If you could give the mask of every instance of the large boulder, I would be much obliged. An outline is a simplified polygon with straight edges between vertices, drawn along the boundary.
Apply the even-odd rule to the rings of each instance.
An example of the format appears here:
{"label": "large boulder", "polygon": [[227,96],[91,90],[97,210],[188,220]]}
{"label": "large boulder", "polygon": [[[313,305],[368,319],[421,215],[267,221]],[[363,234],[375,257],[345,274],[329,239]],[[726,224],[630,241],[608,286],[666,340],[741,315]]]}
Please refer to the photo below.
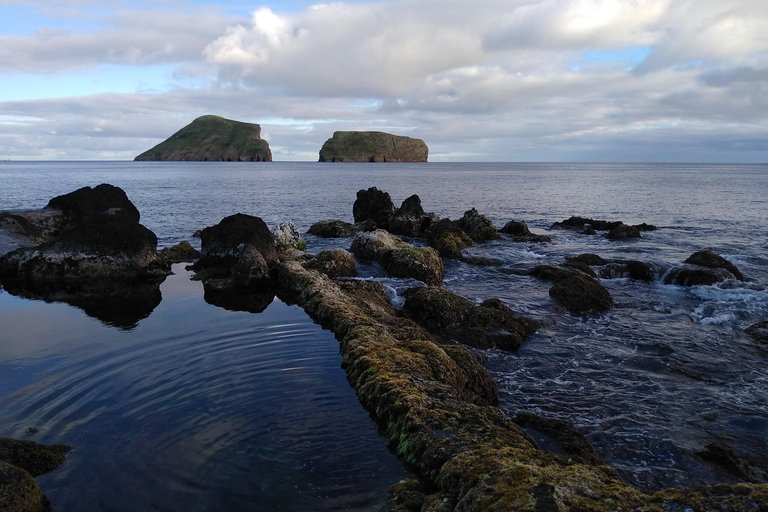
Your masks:
{"label": "large boulder", "polygon": [[323,238],[339,238],[351,236],[357,232],[357,230],[354,225],[337,219],[329,219],[327,220],[318,221],[309,228],[308,233]]}
{"label": "large boulder", "polygon": [[721,256],[710,250],[702,250],[694,253],[685,260],[685,263],[711,268],[721,268],[730,272],[738,280],[744,281],[744,277],[737,267]]}
{"label": "large boulder", "polygon": [[376,227],[385,230],[389,228],[389,220],[395,212],[395,208],[393,203],[389,194],[379,190],[375,186],[365,190],[361,190],[357,192],[357,198],[353,205],[353,215],[355,223],[371,220],[376,224]]}
{"label": "large boulder", "polygon": [[308,269],[316,270],[325,274],[330,278],[345,277],[356,277],[356,263],[354,257],[347,251],[341,248],[326,250],[321,252],[304,263],[303,266]]}
{"label": "large boulder", "polygon": [[533,334],[540,325],[537,321],[517,314],[497,299],[490,299],[477,306],[467,299],[442,288],[434,287],[419,287],[410,289],[404,294],[406,298],[403,309],[407,316],[423,326],[439,339],[446,341],[457,341],[479,349],[496,348],[507,350],[516,350],[526,338]]}
{"label": "large boulder", "polygon": [[412,195],[404,201],[389,220],[389,231],[393,233],[408,236],[423,236],[431,224],[439,220],[438,216],[433,213],[426,213],[422,208],[420,199],[418,195]]}
{"label": "large boulder", "polygon": [[217,225],[205,228],[201,232],[202,256],[194,265],[194,269],[198,274],[198,278],[206,281],[210,279],[222,279],[218,284],[207,283],[222,288],[260,286],[270,279],[270,268],[278,262],[275,239],[267,226],[260,218],[243,214],[236,214],[223,219]]}
{"label": "large boulder", "polygon": [[437,286],[441,285],[444,273],[443,263],[437,251],[429,247],[416,247],[405,243],[381,253],[379,261],[387,274],[394,277],[411,278],[416,279],[430,285]]}
{"label": "large boulder", "polygon": [[373,231],[362,231],[357,233],[353,239],[350,250],[354,255],[360,259],[370,261],[378,261],[382,253],[392,249],[404,243],[401,239],[382,229],[378,229]]}
{"label": "large boulder", "polygon": [[501,238],[498,233],[497,229],[489,218],[481,214],[474,208],[472,208],[464,213],[463,217],[457,221],[457,226],[469,236],[475,243],[479,243],[487,241]]}
{"label": "large boulder", "polygon": [[472,246],[475,242],[452,221],[448,218],[444,218],[430,226],[427,231],[427,243],[438,251],[441,257],[459,259],[463,259],[462,249]]}
{"label": "large boulder", "polygon": [[674,267],[668,272],[664,278],[664,284],[673,284],[687,287],[704,285],[709,286],[716,284],[735,277],[732,273],[723,268],[705,268],[690,266]]}

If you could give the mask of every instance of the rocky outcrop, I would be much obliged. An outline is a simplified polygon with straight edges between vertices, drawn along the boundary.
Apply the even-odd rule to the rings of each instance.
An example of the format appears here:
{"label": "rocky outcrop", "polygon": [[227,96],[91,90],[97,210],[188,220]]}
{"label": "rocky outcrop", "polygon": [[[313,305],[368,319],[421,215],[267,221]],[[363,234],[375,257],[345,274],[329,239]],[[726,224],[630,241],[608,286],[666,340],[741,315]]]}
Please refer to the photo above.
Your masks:
{"label": "rocky outcrop", "polygon": [[479,349],[496,348],[507,350],[516,350],[526,338],[533,334],[540,325],[537,321],[517,314],[497,299],[490,299],[477,306],[467,299],[439,287],[418,287],[407,290],[404,294],[406,299],[403,308],[406,315],[424,327],[440,340],[447,342],[454,340]]}
{"label": "rocky outcrop", "polygon": [[319,162],[427,162],[428,156],[428,148],[423,140],[375,131],[338,131],[322,145],[319,155]]}
{"label": "rocky outcrop", "polygon": [[395,212],[395,208],[393,203],[389,194],[373,187],[366,190],[361,190],[357,192],[356,200],[353,205],[353,215],[355,223],[359,223],[367,221],[371,221],[375,224],[376,228],[389,230],[389,220]]}
{"label": "rocky outcrop", "polygon": [[270,268],[278,262],[278,255],[274,238],[268,227],[260,218],[244,214],[236,214],[225,218],[216,225],[202,229],[201,234],[202,257],[194,264],[194,269],[197,273],[197,278],[203,280],[207,285],[218,288],[247,288],[263,286],[270,278]]}
{"label": "rocky outcrop", "polygon": [[497,229],[489,218],[481,214],[474,208],[472,208],[464,213],[463,217],[456,222],[457,226],[469,236],[475,243],[479,243],[487,241],[501,238],[498,233]]}
{"label": "rocky outcrop", "polygon": [[[553,223],[552,228],[579,230],[586,234],[595,234],[596,231],[612,231],[625,224],[620,221],[612,221],[598,220],[576,216],[573,216],[561,222],[557,222]],[[609,238],[614,239],[633,237],[639,238],[639,232],[644,231],[653,231],[657,229],[656,226],[644,223],[636,225],[630,226],[636,230],[638,236],[634,236],[635,231],[622,228]]]}
{"label": "rocky outcrop", "polygon": [[710,268],[721,268],[726,270],[732,274],[737,279],[744,282],[744,277],[737,267],[721,256],[710,250],[704,250],[695,252],[685,260],[685,263]]}
{"label": "rocky outcrop", "polygon": [[261,139],[261,125],[235,121],[212,115],[206,115],[196,119],[164,141],[136,157],[135,161],[221,161],[250,162],[273,161],[268,141]]}
{"label": "rocky outcrop", "polygon": [[607,239],[614,240],[621,240],[631,238],[641,238],[640,231],[635,227],[621,223],[609,231],[605,236]]}
{"label": "rocky outcrop", "polygon": [[427,231],[427,243],[438,251],[441,257],[456,259],[463,259],[462,249],[472,246],[475,242],[452,221],[448,218],[444,218],[430,226]]}
{"label": "rocky outcrop", "polygon": [[439,217],[433,213],[426,213],[421,206],[421,201],[418,195],[412,195],[404,201],[389,219],[389,231],[395,234],[409,236],[416,236],[423,237],[430,226],[439,220]]}
{"label": "rocky outcrop", "polygon": [[22,281],[26,283],[46,283],[84,279],[138,279],[168,275],[170,271],[168,262],[157,254],[157,238],[152,232],[139,223],[139,212],[121,189],[103,183],[95,188],[85,187],[69,194],[52,199],[46,208],[58,208],[62,213],[62,219],[56,235],[50,240],[36,247],[15,250],[0,258],[0,279]]}

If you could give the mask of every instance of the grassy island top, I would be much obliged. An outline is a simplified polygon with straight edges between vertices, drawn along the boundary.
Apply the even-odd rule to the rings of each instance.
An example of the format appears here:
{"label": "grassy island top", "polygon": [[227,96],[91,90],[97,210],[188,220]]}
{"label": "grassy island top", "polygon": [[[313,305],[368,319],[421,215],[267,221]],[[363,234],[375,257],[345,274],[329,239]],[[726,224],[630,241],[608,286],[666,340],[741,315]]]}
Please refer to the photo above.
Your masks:
{"label": "grassy island top", "polygon": [[257,124],[240,122],[213,115],[205,115],[196,119],[164,141],[147,151],[137,156],[134,160],[153,161],[271,161],[272,159],[268,143],[260,137],[261,127]]}
{"label": "grassy island top", "polygon": [[326,141],[320,151],[320,162],[427,162],[428,148],[423,140],[376,131],[336,131],[331,138]]}

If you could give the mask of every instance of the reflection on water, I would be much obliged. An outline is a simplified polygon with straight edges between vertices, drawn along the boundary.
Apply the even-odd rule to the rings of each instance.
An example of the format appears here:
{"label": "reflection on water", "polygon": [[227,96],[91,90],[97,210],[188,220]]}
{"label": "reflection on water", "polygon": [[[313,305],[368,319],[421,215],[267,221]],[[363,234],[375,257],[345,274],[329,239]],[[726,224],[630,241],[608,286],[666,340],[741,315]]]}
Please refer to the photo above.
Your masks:
{"label": "reflection on water", "polygon": [[[262,314],[229,311],[204,303],[202,283],[191,281],[181,265],[175,265],[173,274],[162,285],[163,300],[152,314],[129,331],[111,328],[68,306],[21,299],[0,291],[0,325],[11,326],[0,333],[0,435],[35,439],[45,443],[70,443],[74,448],[61,468],[38,480],[58,511],[129,511],[142,510],[190,511],[237,510],[367,510],[386,501],[386,489],[406,474],[401,463],[387,449],[387,442],[361,407],[340,366],[338,343],[331,333],[314,324],[300,309],[272,299]],[[25,434],[29,426],[40,429],[36,435]]]}

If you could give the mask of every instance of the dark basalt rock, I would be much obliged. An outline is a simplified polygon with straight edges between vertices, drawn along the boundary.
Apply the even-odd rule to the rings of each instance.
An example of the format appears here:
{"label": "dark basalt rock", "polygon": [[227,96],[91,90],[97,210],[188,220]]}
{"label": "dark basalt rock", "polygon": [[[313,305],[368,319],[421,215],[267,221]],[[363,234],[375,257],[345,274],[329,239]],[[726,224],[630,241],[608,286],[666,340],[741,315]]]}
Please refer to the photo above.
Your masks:
{"label": "dark basalt rock", "polygon": [[559,304],[573,315],[579,315],[599,313],[613,307],[613,300],[608,291],[596,279],[578,272],[550,266],[536,266],[530,271],[530,275],[542,279],[555,281],[548,294]]}
{"label": "dark basalt rock", "polygon": [[710,250],[704,250],[693,253],[690,257],[685,260],[685,263],[711,268],[722,268],[728,271],[740,281],[744,281],[744,277],[737,267],[727,260]]}
{"label": "dark basalt rock", "polygon": [[647,263],[635,260],[631,260],[626,263],[629,276],[632,279],[647,282],[653,281],[662,272],[657,272],[654,267]]}
{"label": "dark basalt rock", "polygon": [[573,315],[580,315],[598,313],[613,308],[613,300],[608,291],[596,280],[584,275],[576,275],[556,280],[548,293],[557,303]]}
{"label": "dark basalt rock", "polygon": [[598,466],[605,464],[602,459],[588,439],[575,427],[572,422],[566,419],[545,418],[534,413],[526,412],[518,415],[512,420],[521,427],[534,430],[554,440],[560,450],[577,463]]}
{"label": "dark basalt rock", "polygon": [[498,231],[500,232],[514,236],[513,240],[520,243],[529,242],[539,243],[552,242],[551,237],[543,235],[536,235],[531,233],[526,223],[522,221],[510,221],[505,224],[505,226]]}
{"label": "dark basalt rock", "polygon": [[448,218],[444,218],[437,222],[432,224],[427,231],[427,243],[438,251],[441,257],[457,259],[462,259],[463,255],[461,250],[473,245],[474,241],[452,221]]}
{"label": "dark basalt rock", "polygon": [[[576,216],[573,216],[561,222],[554,222],[551,228],[574,229],[582,230],[586,234],[594,234],[598,231],[612,231],[625,223],[618,221],[612,221],[598,220]],[[644,223],[632,226],[630,226],[639,231],[652,231],[657,229],[656,226]]]}
{"label": "dark basalt rock", "polygon": [[371,219],[379,229],[389,229],[389,220],[395,212],[395,208],[393,203],[389,194],[373,187],[366,190],[361,190],[357,192],[357,198],[353,205],[353,215],[355,223],[363,222]]}
{"label": "dark basalt rock", "polygon": [[197,278],[207,281],[211,279],[222,279],[220,283],[208,282],[208,284],[216,288],[249,287],[260,286],[270,279],[270,267],[277,263],[278,259],[274,238],[268,227],[260,218],[242,214],[236,214],[225,218],[217,225],[205,228],[201,233],[202,256],[193,267],[198,274]]}
{"label": "dark basalt rock", "polygon": [[490,299],[477,306],[468,300],[442,288],[430,287],[420,287],[407,290],[405,294],[406,299],[403,309],[407,316],[422,325],[438,338],[447,341],[454,340],[479,349],[496,348],[507,350],[516,350],[526,338],[533,334],[540,325],[537,321],[518,315],[505,305],[498,299]]}
{"label": "dark basalt rock", "polygon": [[15,279],[30,282],[45,282],[65,280],[103,278],[119,278],[128,279],[167,275],[170,271],[170,264],[158,255],[156,248],[157,240],[155,235],[123,211],[116,211],[92,215],[78,220],[75,226],[52,240],[34,248],[19,249],[0,258],[0,276],[4,279]]}
{"label": "dark basalt rock", "polygon": [[617,226],[609,231],[605,236],[607,239],[614,240],[619,240],[631,238],[641,238],[640,232],[637,228],[622,223]]}
{"label": "dark basalt rock", "polygon": [[768,321],[764,321],[753,324],[744,331],[758,341],[762,343],[768,344]]}
{"label": "dark basalt rock", "polygon": [[200,258],[203,255],[197,250],[187,241],[183,241],[174,246],[164,248],[160,254],[172,263],[191,262]]}
{"label": "dark basalt rock", "polygon": [[357,230],[354,225],[337,219],[330,219],[317,222],[311,226],[307,233],[324,238],[339,238],[351,236],[357,232]]}
{"label": "dark basalt rock", "polygon": [[438,221],[439,217],[433,213],[426,213],[422,208],[420,199],[417,195],[413,195],[403,201],[400,208],[397,209],[389,220],[389,231],[393,233],[408,236],[424,236],[427,230],[431,224]]}
{"label": "dark basalt rock", "polygon": [[567,257],[566,260],[569,263],[581,263],[590,266],[600,266],[605,265],[609,262],[604,259],[598,255],[590,253],[586,253],[573,257]]}
{"label": "dark basalt rock", "polygon": [[676,267],[670,270],[664,279],[664,284],[672,284],[684,286],[713,285],[734,277],[732,273],[725,269],[719,268]]}
{"label": "dark basalt rock", "polygon": [[489,218],[480,214],[474,207],[470,210],[466,211],[461,219],[456,222],[457,226],[469,236],[476,244],[490,240],[500,239],[497,229]]}
{"label": "dark basalt rock", "polygon": [[18,248],[37,246],[50,240],[66,226],[68,220],[60,210],[53,210],[41,209],[39,210],[29,210],[0,213],[0,236],[6,237],[7,245],[0,240],[0,256]]}
{"label": "dark basalt rock", "polygon": [[108,211],[121,210],[137,224],[140,220],[140,214],[138,210],[128,198],[124,191],[118,187],[107,184],[102,184],[93,188],[89,187],[84,187],[68,194],[58,196],[50,200],[46,207],[60,210],[68,217],[72,219],[80,219],[94,215],[102,214]]}
{"label": "dark basalt rock", "polygon": [[304,264],[305,268],[319,271],[331,278],[344,277],[356,277],[356,263],[354,257],[347,251],[343,249],[330,249],[319,253]]}

